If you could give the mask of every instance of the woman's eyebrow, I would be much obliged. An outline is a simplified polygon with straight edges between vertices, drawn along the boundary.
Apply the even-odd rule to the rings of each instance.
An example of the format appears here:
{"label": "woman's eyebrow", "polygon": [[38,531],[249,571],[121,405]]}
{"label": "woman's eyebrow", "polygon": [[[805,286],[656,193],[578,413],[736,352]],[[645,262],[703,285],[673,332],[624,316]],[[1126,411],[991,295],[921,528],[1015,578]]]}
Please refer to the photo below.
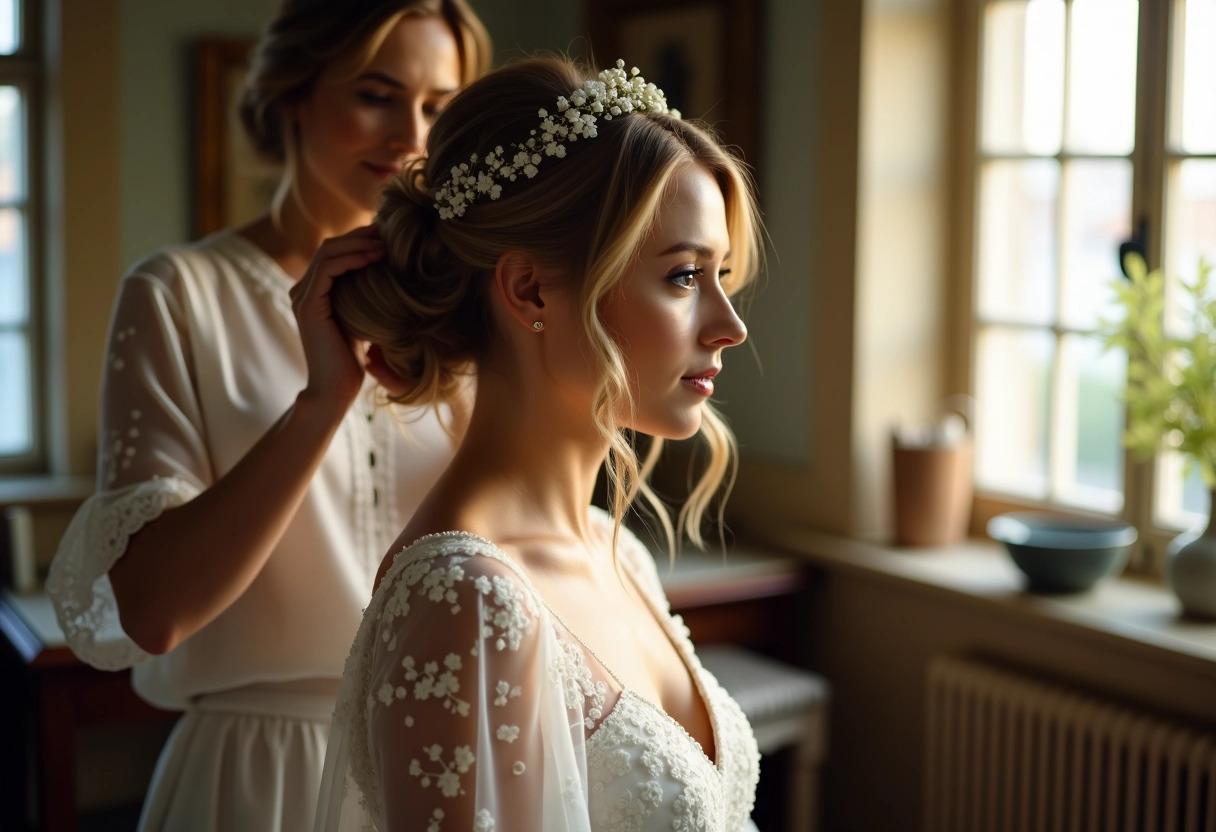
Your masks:
{"label": "woman's eyebrow", "polygon": [[[661,257],[680,252],[689,252],[703,258],[712,258],[716,253],[713,248],[704,244],[687,241],[682,241],[673,245],[658,254]],[[731,253],[729,250],[723,255],[723,259],[728,259]]]}
{"label": "woman's eyebrow", "polygon": [[357,80],[373,80],[398,89],[404,89],[404,84],[398,80],[380,71],[368,71],[361,74]]}

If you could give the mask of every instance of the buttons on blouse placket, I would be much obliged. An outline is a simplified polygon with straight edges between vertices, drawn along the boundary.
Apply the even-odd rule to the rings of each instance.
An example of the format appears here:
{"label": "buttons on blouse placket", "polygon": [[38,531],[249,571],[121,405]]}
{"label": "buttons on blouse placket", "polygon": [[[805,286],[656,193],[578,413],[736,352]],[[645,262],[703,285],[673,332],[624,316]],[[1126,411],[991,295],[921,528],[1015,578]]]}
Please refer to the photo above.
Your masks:
{"label": "buttons on blouse placket", "polygon": [[366,416],[369,427],[369,442],[373,445],[368,452],[368,462],[372,485],[372,504],[373,510],[371,514],[372,538],[375,542],[379,540],[380,526],[380,519],[378,510],[379,502],[379,490],[376,477],[376,455],[374,447],[375,430],[371,427],[375,417],[375,409],[367,411]]}

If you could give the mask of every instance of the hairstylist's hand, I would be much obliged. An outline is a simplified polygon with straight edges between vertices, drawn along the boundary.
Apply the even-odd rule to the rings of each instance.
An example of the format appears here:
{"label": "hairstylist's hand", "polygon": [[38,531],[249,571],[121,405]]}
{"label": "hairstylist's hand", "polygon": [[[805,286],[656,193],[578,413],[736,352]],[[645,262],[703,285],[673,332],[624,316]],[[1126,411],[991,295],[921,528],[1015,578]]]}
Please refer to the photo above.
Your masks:
{"label": "hairstylist's hand", "polygon": [[329,293],[335,279],[346,272],[366,266],[382,258],[384,249],[375,225],[355,229],[341,236],[325,240],[318,249],[302,279],[291,289],[290,293],[308,368],[308,390],[326,401],[342,405],[343,413],[361,389],[364,369],[357,345],[349,343],[333,319]]}
{"label": "hairstylist's hand", "polygon": [[398,374],[389,367],[384,357],[380,346],[376,344],[363,344],[364,349],[362,357],[364,369],[377,380],[391,398],[401,397],[413,389],[416,383],[415,379],[406,378]]}

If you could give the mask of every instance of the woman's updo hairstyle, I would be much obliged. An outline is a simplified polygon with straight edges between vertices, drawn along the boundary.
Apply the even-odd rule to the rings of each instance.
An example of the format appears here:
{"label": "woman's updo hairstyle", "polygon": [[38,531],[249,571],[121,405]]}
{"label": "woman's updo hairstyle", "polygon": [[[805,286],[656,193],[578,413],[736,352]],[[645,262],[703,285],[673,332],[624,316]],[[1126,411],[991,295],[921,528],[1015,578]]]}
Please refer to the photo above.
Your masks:
{"label": "woman's updo hairstyle", "polygon": [[367,66],[391,29],[406,15],[441,17],[448,24],[457,43],[461,64],[461,83],[466,85],[489,70],[492,57],[489,35],[465,0],[283,0],[277,13],[268,24],[253,53],[238,109],[242,124],[258,154],[272,161],[293,164],[293,149],[285,110],[308,97],[319,74],[335,63],[348,62],[352,78]]}
{"label": "woman's updo hairstyle", "polygon": [[[569,289],[579,296],[585,338],[600,369],[592,416],[611,447],[608,468],[614,514],[619,519],[639,490],[652,499],[644,480],[663,443],[653,441],[645,463],[640,465],[620,419],[633,410],[623,356],[600,318],[601,303],[626,273],[655,221],[668,182],[687,165],[700,165],[714,176],[722,190],[732,251],[726,291],[735,292],[753,280],[761,253],[758,213],[748,172],[706,127],[665,114],[636,112],[596,123],[597,136],[567,143],[565,157],[545,157],[534,177],[503,181],[500,198],[479,197],[459,217],[439,219],[434,193],[450,179],[452,169],[501,146],[509,156],[539,126],[541,109],[553,110],[559,97],[567,97],[597,75],[563,58],[530,58],[497,69],[459,93],[437,119],[428,134],[427,153],[386,186],[377,221],[387,250],[381,261],[337,279],[330,293],[335,319],[350,336],[379,345],[390,368],[418,382],[400,401],[409,404],[436,404],[446,399],[495,343],[489,295],[493,272],[502,254],[519,249],[570,276]],[[708,405],[701,427],[710,447],[709,467],[680,518],[694,541],[700,543],[699,520],[718,485],[733,471],[733,437]],[[656,504],[662,522],[667,514]]]}

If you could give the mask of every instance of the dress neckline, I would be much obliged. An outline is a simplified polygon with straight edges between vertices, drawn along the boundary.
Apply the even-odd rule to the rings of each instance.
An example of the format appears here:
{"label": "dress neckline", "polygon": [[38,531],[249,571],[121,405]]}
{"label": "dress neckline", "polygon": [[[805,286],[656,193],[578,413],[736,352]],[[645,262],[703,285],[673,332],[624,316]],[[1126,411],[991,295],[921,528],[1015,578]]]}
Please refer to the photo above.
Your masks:
{"label": "dress neckline", "polygon": [[235,255],[247,263],[250,271],[268,287],[289,291],[296,281],[286,273],[274,258],[262,248],[236,229],[226,229],[216,233],[217,237],[236,250]]}
{"label": "dress neckline", "polygon": [[700,670],[691,660],[690,651],[680,642],[684,635],[674,632],[670,615],[657,609],[649,593],[640,586],[636,576],[627,564],[626,569],[631,583],[681,661],[708,716],[715,754],[713,759],[706,753],[703,746],[687,729],[683,724],[656,702],[629,687],[611,668],[550,605],[531,581],[526,572],[506,551],[488,539],[470,532],[452,530],[425,534],[402,549],[381,582],[382,587],[390,582],[390,578],[398,569],[398,563],[406,563],[411,559],[399,557],[420,545],[424,550],[428,544],[447,540],[460,539],[471,540],[490,550],[494,556],[512,569],[542,607],[604,670],[619,686],[622,694],[612,709],[588,735],[589,740],[597,734],[600,726],[611,718],[620,702],[626,695],[644,704],[667,720],[694,744],[708,763],[720,773],[723,762],[720,727]]}

